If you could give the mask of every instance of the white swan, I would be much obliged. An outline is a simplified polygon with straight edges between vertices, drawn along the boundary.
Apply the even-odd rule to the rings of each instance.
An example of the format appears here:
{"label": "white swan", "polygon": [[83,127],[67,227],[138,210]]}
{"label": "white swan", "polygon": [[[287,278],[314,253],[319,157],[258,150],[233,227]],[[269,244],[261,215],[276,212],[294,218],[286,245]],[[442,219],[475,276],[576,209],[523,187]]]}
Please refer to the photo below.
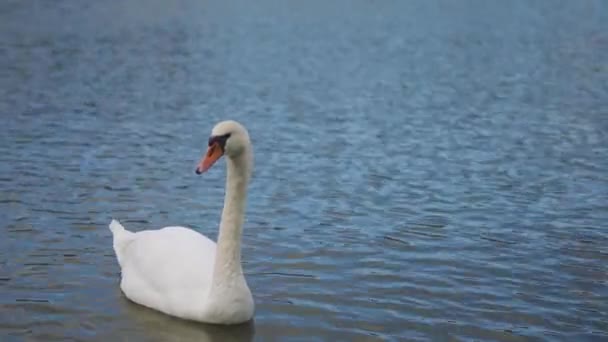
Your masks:
{"label": "white swan", "polygon": [[157,230],[147,230],[134,233],[127,230],[115,219],[109,226],[113,236],[113,245],[122,275],[120,286],[126,297],[138,304],[184,319],[217,324],[236,324],[249,321],[254,315],[254,301],[243,274],[241,263],[241,240],[247,189],[253,163],[253,154],[248,132],[242,125],[234,121],[222,121],[215,126],[209,139],[207,152],[196,169],[197,175],[205,172],[224,154],[227,158],[226,191],[217,244],[200,233],[185,227],[167,227]]}

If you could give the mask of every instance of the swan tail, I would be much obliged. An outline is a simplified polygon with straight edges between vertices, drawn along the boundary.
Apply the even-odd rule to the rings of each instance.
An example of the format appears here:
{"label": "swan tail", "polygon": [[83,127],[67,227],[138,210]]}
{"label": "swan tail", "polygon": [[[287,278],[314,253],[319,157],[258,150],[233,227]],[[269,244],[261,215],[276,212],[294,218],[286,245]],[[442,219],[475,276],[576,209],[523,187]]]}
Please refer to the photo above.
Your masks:
{"label": "swan tail", "polygon": [[114,235],[115,235],[124,231],[126,231],[126,230],[122,224],[118,221],[114,219],[113,218],[109,226],[109,227],[113,234]]}
{"label": "swan tail", "polygon": [[122,268],[122,261],[124,257],[125,249],[133,239],[135,235],[135,233],[128,231],[124,227],[119,221],[113,219],[109,225],[109,229],[111,230],[113,237],[113,247],[119,264]]}

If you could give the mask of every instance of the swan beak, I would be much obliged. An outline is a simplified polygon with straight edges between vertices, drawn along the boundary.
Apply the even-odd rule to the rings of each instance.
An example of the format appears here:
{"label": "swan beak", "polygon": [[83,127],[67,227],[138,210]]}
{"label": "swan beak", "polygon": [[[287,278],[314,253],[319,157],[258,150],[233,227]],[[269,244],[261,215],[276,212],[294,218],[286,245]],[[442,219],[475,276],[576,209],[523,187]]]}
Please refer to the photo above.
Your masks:
{"label": "swan beak", "polygon": [[198,165],[196,169],[196,174],[201,174],[207,171],[215,162],[221,158],[224,153],[222,148],[220,147],[219,143],[215,142],[209,146],[205,155],[202,159]]}

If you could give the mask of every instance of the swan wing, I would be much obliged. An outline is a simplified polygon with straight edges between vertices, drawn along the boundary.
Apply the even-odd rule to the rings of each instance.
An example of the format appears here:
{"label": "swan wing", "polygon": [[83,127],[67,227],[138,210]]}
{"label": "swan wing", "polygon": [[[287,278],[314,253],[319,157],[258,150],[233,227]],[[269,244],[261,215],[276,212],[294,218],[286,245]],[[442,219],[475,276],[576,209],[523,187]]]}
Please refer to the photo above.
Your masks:
{"label": "swan wing", "polygon": [[180,317],[189,318],[202,312],[205,304],[207,294],[211,285],[216,247],[216,243],[203,235],[189,228],[175,226],[154,230],[149,230],[132,233],[131,239],[127,245],[122,248],[120,260],[122,273],[121,288],[126,296],[134,302]]}

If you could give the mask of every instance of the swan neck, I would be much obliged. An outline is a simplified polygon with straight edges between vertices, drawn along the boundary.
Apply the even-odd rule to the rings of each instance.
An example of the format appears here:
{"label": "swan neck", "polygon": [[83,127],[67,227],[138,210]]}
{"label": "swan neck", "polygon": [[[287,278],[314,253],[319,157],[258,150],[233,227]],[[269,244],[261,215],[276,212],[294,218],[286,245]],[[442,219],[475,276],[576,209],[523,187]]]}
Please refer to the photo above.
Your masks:
{"label": "swan neck", "polygon": [[233,158],[226,158],[227,171],[225,196],[218,238],[213,283],[215,287],[225,287],[230,286],[233,279],[240,279],[243,273],[241,263],[241,247],[242,231],[244,219],[247,190],[250,174],[250,159],[248,153],[243,153],[239,157]]}

